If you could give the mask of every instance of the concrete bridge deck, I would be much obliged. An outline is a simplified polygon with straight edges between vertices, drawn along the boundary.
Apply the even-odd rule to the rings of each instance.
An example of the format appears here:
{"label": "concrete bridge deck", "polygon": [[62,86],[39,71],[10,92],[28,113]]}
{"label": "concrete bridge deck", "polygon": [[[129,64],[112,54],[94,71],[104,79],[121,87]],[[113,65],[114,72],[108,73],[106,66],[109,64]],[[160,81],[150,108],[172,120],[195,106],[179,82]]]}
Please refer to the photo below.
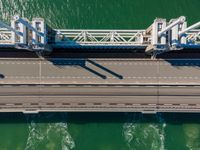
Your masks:
{"label": "concrete bridge deck", "polygon": [[83,86],[85,87],[77,86],[37,86],[22,86],[0,86],[0,112],[15,112],[34,113],[48,111],[46,112],[59,111],[89,111],[104,112],[102,111],[111,112],[142,112],[146,113],[165,112],[199,112],[200,110],[199,92],[200,88],[199,86],[180,87],[154,86],[130,86],[126,87],[122,86],[112,86],[108,87],[104,86]]}
{"label": "concrete bridge deck", "polygon": [[57,58],[45,60],[46,59],[41,59],[23,58],[13,59],[9,58],[3,59],[0,59],[0,73],[2,77],[0,80],[0,112],[14,112],[35,113],[45,111],[126,111],[152,113],[157,112],[200,112],[200,67],[200,59],[165,59],[154,60],[146,59],[65,59]]}
{"label": "concrete bridge deck", "polygon": [[200,85],[200,59],[170,59],[164,60],[138,59],[69,59],[55,58],[50,60],[42,59],[0,59],[0,73],[5,77],[2,79],[0,79],[0,84],[101,84],[137,84],[141,85],[145,84],[149,85],[154,84],[187,85]]}

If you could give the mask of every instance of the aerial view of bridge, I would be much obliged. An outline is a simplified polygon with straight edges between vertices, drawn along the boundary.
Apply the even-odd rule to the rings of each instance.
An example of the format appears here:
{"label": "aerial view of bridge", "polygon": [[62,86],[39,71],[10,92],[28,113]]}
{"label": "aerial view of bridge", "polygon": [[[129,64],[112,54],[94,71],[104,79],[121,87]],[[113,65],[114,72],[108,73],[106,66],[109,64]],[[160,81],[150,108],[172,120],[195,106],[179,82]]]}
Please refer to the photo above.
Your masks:
{"label": "aerial view of bridge", "polygon": [[[85,111],[89,112],[93,111],[102,112],[141,112],[145,113],[168,112],[200,112],[200,57],[189,57],[190,53],[185,53],[183,58],[182,52],[186,50],[190,52],[197,51],[197,56],[200,49],[200,21],[188,27],[185,16],[168,20],[158,17],[147,29],[135,30],[117,30],[53,29],[48,26],[42,18],[34,18],[30,21],[17,15],[12,18],[11,25],[0,20],[0,112],[18,112],[31,113],[59,111]],[[138,51],[146,57],[104,57],[106,53],[100,57],[77,57],[86,50],[98,52],[102,50],[107,51],[117,51],[122,56],[125,51],[130,50],[136,56]],[[177,57],[159,57],[159,55],[168,55],[170,52],[172,56],[178,53]],[[23,54],[26,52],[34,53],[37,57],[30,57]],[[78,54],[68,58],[68,50]],[[62,49],[63,55],[54,55],[57,51]],[[10,48],[15,53],[17,57],[10,55]],[[8,55],[4,56],[5,52]]]}

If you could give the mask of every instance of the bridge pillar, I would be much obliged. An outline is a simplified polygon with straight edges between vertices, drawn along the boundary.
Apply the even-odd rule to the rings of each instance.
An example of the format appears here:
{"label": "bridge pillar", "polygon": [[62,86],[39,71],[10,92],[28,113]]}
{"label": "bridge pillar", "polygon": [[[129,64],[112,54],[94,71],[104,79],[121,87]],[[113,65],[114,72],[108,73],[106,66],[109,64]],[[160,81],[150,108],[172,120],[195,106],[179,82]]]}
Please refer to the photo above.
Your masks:
{"label": "bridge pillar", "polygon": [[180,46],[181,41],[182,43],[186,43],[186,40],[183,35],[182,39],[180,39],[180,32],[183,32],[185,29],[187,25],[185,21],[186,18],[183,16],[180,17],[176,19],[172,19],[168,24],[165,19],[158,19],[154,20],[154,22],[152,26],[152,33],[150,34],[152,38],[151,43],[152,44],[148,46],[146,50],[147,53],[149,53],[153,52],[155,56],[156,55],[167,51],[173,50],[177,50],[182,49],[181,44]]}
{"label": "bridge pillar", "polygon": [[[170,44],[171,45],[173,45],[171,46],[179,44],[179,34],[178,36],[179,32],[180,24],[178,24],[172,28],[170,32],[169,30],[169,40],[168,40]],[[177,20],[176,19],[173,19],[169,22],[173,22]]]}
{"label": "bridge pillar", "polygon": [[159,38],[158,34],[161,30],[162,32],[162,29],[166,28],[166,19],[158,19],[154,20],[154,22],[152,26],[152,45],[156,45],[161,44],[163,45],[164,44],[165,46],[166,42],[166,34],[162,34]]}
{"label": "bridge pillar", "polygon": [[[50,52],[53,50],[48,45],[47,38],[46,25],[44,21],[45,20],[41,18],[37,18],[33,19],[32,24],[25,20],[26,19],[21,18],[17,15],[13,17],[14,20],[13,27],[14,25],[17,30],[19,25],[20,28],[18,29],[23,30],[24,35],[23,38],[25,45],[26,43],[27,49],[28,50],[29,50],[41,53],[46,52]],[[26,32],[24,31],[25,29],[26,31]],[[23,25],[23,29],[22,27]]]}
{"label": "bridge pillar", "polygon": [[[178,24],[172,28],[171,32],[171,36],[169,33],[169,39],[170,39],[169,41],[171,46],[176,46],[180,44],[186,44],[186,38],[185,34],[184,34],[180,36],[179,33],[183,31],[187,28],[187,22],[183,22],[183,23]],[[169,22],[173,21],[172,22],[176,20],[174,19]]]}
{"label": "bridge pillar", "polygon": [[48,48],[47,33],[47,28],[45,22],[43,18],[34,18],[32,22],[32,25],[35,30],[35,32],[32,32],[32,39],[33,49],[38,50],[46,51],[51,52],[52,49],[49,46]]}
{"label": "bridge pillar", "polygon": [[[16,29],[16,32],[12,32],[12,42],[16,44],[16,46],[23,45],[23,47],[27,45],[28,41],[28,31],[26,27],[26,26],[19,22],[13,19],[12,21],[11,19],[11,26],[15,31]],[[17,31],[19,34],[16,34]]]}
{"label": "bridge pillar", "polygon": [[[182,34],[181,36],[180,34],[180,43],[183,44],[187,44],[186,34]],[[184,31],[187,27],[187,22],[185,22],[181,25],[183,26],[180,26],[179,31],[180,32]]]}
{"label": "bridge pillar", "polygon": [[164,49],[166,46],[166,42],[167,38],[165,37],[167,37],[165,33],[160,36],[159,37],[159,32],[163,30],[165,28],[166,28],[167,23],[166,20],[167,19],[163,19],[160,18],[156,19],[155,19],[153,24],[151,25],[150,29],[148,29],[150,33],[149,33],[151,37],[151,44],[147,47],[145,51],[148,53],[150,53],[154,51],[155,50],[160,49]]}

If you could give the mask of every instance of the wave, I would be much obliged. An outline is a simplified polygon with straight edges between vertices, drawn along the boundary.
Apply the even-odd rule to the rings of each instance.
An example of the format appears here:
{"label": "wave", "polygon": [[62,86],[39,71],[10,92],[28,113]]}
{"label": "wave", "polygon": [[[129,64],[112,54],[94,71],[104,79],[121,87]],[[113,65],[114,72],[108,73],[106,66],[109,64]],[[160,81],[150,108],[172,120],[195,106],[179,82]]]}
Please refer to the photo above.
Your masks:
{"label": "wave", "polygon": [[56,2],[51,1],[31,0],[0,0],[0,11],[1,15],[0,16],[0,20],[3,20],[8,22],[9,23],[12,17],[13,16],[17,14],[24,18],[28,18],[30,20],[34,17],[40,17],[45,18],[45,19],[47,22],[47,24],[56,28],[64,26],[62,27],[65,27],[68,23],[68,21],[67,16],[63,15],[63,12],[66,12],[66,10],[70,9],[69,12],[71,9],[69,8],[69,4],[68,0],[67,0],[64,2],[62,2],[62,6],[60,6],[60,4]]}
{"label": "wave", "polygon": [[[26,115],[27,120],[28,124],[28,128],[29,134],[28,136],[25,150],[36,150],[42,145],[48,147],[48,149],[54,149],[58,144],[62,149],[63,150],[70,150],[74,148],[75,147],[75,143],[68,130],[68,125],[66,121],[67,119],[67,114],[63,113],[58,116],[62,118],[62,119],[57,122],[50,123],[52,122],[50,121],[46,121],[49,123],[40,123],[40,121],[45,120],[50,120],[57,117],[57,115],[51,114],[45,114],[39,115],[41,114],[35,115]],[[60,139],[59,144],[54,140],[51,140],[51,135],[52,135],[59,138]],[[49,142],[51,143],[47,143],[47,141]]]}
{"label": "wave", "polygon": [[190,150],[199,150],[200,148],[200,126],[197,124],[184,124],[183,127],[183,129],[185,136],[186,147]]}
{"label": "wave", "polygon": [[144,119],[142,114],[137,114],[133,113],[135,114],[128,114],[127,117],[127,121],[123,126],[123,135],[129,149],[132,150],[136,150],[141,149],[146,150],[144,149],[153,150],[164,150],[165,148],[164,144],[165,140],[165,130],[166,124],[162,116],[161,115],[157,115],[157,123],[155,123],[145,122],[145,119]]}

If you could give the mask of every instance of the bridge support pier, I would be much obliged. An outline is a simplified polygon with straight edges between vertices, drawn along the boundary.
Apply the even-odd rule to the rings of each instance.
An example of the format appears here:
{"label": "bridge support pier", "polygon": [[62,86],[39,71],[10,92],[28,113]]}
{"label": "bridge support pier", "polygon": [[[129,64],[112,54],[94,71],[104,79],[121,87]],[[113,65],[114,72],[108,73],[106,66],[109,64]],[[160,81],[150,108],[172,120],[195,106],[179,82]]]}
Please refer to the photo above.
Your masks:
{"label": "bridge support pier", "polygon": [[150,45],[148,45],[145,51],[147,52],[145,53],[151,53],[155,50],[162,50],[166,48],[166,37],[167,39],[166,33],[161,35],[160,37],[158,34],[159,32],[166,28],[166,19],[157,18],[159,19],[155,19],[153,24],[152,24],[150,28],[151,28],[148,34],[152,35],[151,36],[151,41]]}
{"label": "bridge support pier", "polygon": [[[15,43],[16,48],[23,48],[27,49],[28,47],[28,31],[26,26],[20,22],[13,19],[11,22],[11,27],[16,31],[20,33],[20,35],[16,34],[16,32],[12,32],[12,37],[13,43]],[[26,22],[25,19],[24,22]]]}

